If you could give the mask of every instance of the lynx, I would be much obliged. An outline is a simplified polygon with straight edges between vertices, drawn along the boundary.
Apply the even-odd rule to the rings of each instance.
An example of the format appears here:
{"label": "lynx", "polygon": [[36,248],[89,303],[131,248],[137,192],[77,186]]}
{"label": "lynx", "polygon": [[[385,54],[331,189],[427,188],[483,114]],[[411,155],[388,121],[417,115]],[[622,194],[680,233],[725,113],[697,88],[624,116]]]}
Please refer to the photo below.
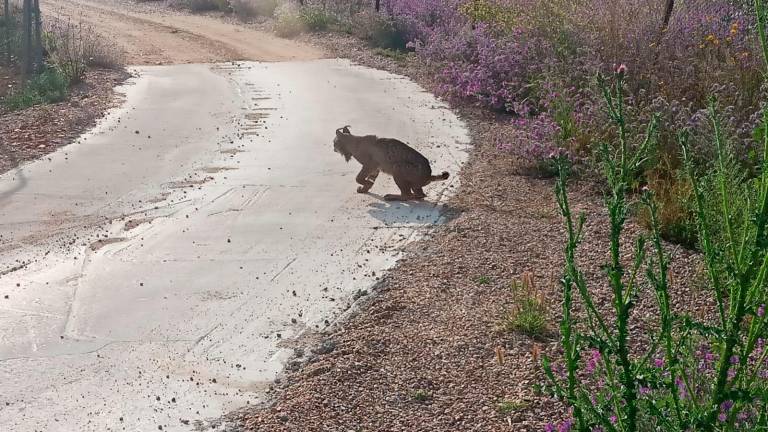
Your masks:
{"label": "lynx", "polygon": [[392,175],[401,193],[384,195],[384,199],[388,201],[405,201],[413,199],[422,199],[426,196],[422,188],[434,181],[443,181],[449,179],[449,173],[444,171],[439,175],[433,175],[429,162],[422,154],[399,140],[388,138],[380,138],[374,135],[358,136],[350,134],[349,125],[336,130],[336,136],[334,140],[334,151],[341,154],[348,163],[352,157],[363,165],[355,180],[359,185],[357,193],[367,193],[373,185],[380,171]]}

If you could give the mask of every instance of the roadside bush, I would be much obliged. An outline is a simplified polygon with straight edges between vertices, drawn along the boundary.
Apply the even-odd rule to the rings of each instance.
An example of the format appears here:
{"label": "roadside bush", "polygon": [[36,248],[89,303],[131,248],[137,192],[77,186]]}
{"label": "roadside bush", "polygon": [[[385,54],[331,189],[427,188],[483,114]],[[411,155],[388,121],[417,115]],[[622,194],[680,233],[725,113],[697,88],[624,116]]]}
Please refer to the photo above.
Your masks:
{"label": "roadside bush", "polygon": [[404,20],[396,18],[391,18],[377,17],[371,24],[367,38],[370,43],[373,47],[385,49],[398,50],[402,51],[407,48],[410,41],[408,37],[408,25]]}
{"label": "roadside bush", "polygon": [[274,31],[279,37],[290,38],[297,36],[306,30],[302,19],[301,12],[298,8],[288,3],[287,3],[279,7],[275,12],[276,21],[274,25]]}
{"label": "roadside bush", "polygon": [[280,0],[229,0],[229,4],[233,13],[240,18],[245,19],[256,17],[270,17],[274,16],[276,10],[280,4]]}
{"label": "roadside bush", "polygon": [[13,111],[24,109],[35,105],[59,102],[65,99],[68,93],[69,84],[67,79],[61,71],[56,68],[50,67],[40,74],[35,76],[25,85],[19,91],[12,93],[6,97],[3,103],[8,110]]}
{"label": "roadside bush", "polygon": [[545,177],[551,177],[557,174],[557,170],[551,159],[551,155],[570,155],[567,149],[567,143],[558,139],[561,134],[560,129],[556,123],[547,115],[542,115],[531,118],[522,117],[512,120],[514,127],[510,135],[501,137],[496,144],[498,149],[515,155],[521,169],[533,175],[539,175]]}
{"label": "roadside bush", "polygon": [[[362,0],[304,0],[303,5],[308,7],[321,8],[329,15],[335,17],[352,17],[364,11],[372,11],[372,1]],[[386,0],[381,3],[385,4]]]}
{"label": "roadside bush", "polygon": [[123,66],[124,62],[122,52],[118,46],[100,36],[90,27],[81,23],[77,23],[67,20],[49,19],[46,23],[47,28],[44,37],[44,46],[48,53],[51,64],[58,68],[71,84],[76,84],[83,80],[88,67],[119,68]]}
{"label": "roadside bush", "polygon": [[300,13],[300,17],[303,23],[303,27],[308,30],[313,32],[324,31],[328,29],[335,21],[334,17],[326,12],[325,10],[319,7],[308,6],[301,9]]}
{"label": "roadside bush", "polygon": [[[21,53],[21,37],[20,28],[21,24],[19,21],[20,13],[11,16],[10,24],[9,26],[5,16],[0,15],[0,54],[4,57],[6,54],[7,44],[9,44],[11,51],[12,58],[18,58]],[[0,60],[4,61],[6,60],[0,57]]]}
{"label": "roadside bush", "polygon": [[232,11],[228,0],[176,0],[172,3],[177,7],[194,12],[221,11],[226,12]]}
{"label": "roadside bush", "polygon": [[125,66],[125,58],[122,50],[115,42],[96,33],[92,28],[88,27],[83,29],[80,35],[82,39],[82,54],[85,64],[89,67],[108,69],[119,69]]}
{"label": "roadside bush", "polygon": [[368,41],[370,40],[370,31],[373,27],[373,23],[380,17],[376,13],[371,10],[364,10],[364,11],[356,13],[350,16],[348,20],[340,22],[341,29],[345,32],[353,35],[363,40]]}

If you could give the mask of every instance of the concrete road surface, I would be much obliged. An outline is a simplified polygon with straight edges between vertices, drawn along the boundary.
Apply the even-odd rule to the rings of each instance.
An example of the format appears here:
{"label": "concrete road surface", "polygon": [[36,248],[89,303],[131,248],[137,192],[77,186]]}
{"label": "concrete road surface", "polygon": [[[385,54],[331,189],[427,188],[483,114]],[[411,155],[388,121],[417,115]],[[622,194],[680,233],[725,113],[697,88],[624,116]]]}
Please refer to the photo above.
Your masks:
{"label": "concrete road surface", "polygon": [[[0,177],[0,430],[17,432],[189,430],[232,409],[262,401],[266,390],[292,354],[291,340],[324,328],[395,263],[404,244],[420,236],[441,219],[441,203],[459,186],[456,174],[467,156],[468,135],[461,121],[430,94],[404,78],[334,60],[304,62],[142,67],[124,88],[125,102],[88,134],[52,155]],[[356,194],[354,178],[359,166],[332,152],[333,130],[348,123],[356,134],[372,133],[403,139],[429,157],[435,172],[450,170],[452,180],[427,186],[428,199],[418,203],[387,203],[380,196],[397,190],[389,177],[381,176],[369,195]]]}

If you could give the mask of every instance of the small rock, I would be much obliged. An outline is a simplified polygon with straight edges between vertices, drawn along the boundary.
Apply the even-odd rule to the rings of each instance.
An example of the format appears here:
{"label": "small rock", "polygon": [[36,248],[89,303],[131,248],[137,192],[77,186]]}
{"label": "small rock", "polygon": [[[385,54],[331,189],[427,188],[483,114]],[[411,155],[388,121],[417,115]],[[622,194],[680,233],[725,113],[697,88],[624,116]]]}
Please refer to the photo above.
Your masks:
{"label": "small rock", "polygon": [[317,354],[323,355],[328,354],[334,351],[336,347],[336,343],[330,339],[326,339],[313,351]]}

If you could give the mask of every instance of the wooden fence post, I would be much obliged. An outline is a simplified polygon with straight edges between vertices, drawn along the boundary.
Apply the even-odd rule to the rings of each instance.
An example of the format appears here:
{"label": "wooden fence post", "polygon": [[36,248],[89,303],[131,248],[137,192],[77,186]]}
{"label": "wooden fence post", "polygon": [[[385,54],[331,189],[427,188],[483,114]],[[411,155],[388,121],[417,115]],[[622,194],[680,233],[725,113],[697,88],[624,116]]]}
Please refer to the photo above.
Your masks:
{"label": "wooden fence post", "polygon": [[22,27],[21,31],[22,39],[22,58],[21,67],[22,81],[26,82],[32,70],[32,26],[31,17],[32,13],[31,8],[32,4],[32,0],[23,0],[22,15]]}
{"label": "wooden fence post", "polygon": [[41,73],[43,68],[42,37],[42,21],[40,11],[39,0],[34,0],[33,6],[34,18],[33,65],[33,69],[35,73]]}
{"label": "wooden fence post", "polygon": [[11,37],[12,39],[11,23],[12,25],[11,17],[10,0],[4,0],[4,8],[5,30],[4,32],[5,40],[6,61],[9,66],[12,60],[12,44]]}

